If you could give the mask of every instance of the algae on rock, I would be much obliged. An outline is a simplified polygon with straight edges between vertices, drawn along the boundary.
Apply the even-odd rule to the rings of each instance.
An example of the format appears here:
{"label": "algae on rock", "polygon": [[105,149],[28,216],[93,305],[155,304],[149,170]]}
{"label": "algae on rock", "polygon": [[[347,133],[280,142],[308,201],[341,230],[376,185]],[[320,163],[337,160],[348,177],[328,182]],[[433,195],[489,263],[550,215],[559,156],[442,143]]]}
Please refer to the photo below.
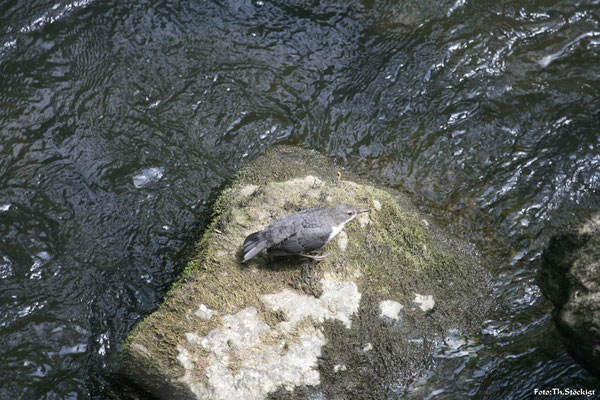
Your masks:
{"label": "algae on rock", "polygon": [[[473,248],[447,236],[427,221],[400,195],[362,182],[346,173],[339,179],[337,167],[317,152],[279,145],[243,167],[215,203],[213,219],[179,281],[167,295],[162,306],[137,326],[125,345],[126,373],[162,398],[173,396],[203,399],[286,397],[300,398],[321,392],[334,397],[361,398],[361,393],[384,397],[403,387],[430,368],[433,344],[448,330],[474,334],[490,307],[489,278]],[[241,265],[240,249],[246,235],[263,228],[281,216],[308,208],[334,205],[342,203],[371,209],[370,213],[362,214],[346,226],[343,233],[323,248],[326,259],[316,264],[297,257],[278,257],[262,254]],[[394,305],[396,316],[382,317],[380,304]]]}

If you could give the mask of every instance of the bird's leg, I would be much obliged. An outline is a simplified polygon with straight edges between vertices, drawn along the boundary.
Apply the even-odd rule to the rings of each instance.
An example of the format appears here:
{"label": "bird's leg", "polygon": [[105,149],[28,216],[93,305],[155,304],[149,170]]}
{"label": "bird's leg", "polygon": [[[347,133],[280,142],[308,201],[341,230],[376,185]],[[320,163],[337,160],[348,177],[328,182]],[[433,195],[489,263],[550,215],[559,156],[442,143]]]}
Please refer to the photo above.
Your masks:
{"label": "bird's leg", "polygon": [[327,256],[327,254],[321,255],[320,254],[315,252],[314,254],[298,254],[302,257],[308,258],[314,261],[318,261],[317,262],[324,260]]}

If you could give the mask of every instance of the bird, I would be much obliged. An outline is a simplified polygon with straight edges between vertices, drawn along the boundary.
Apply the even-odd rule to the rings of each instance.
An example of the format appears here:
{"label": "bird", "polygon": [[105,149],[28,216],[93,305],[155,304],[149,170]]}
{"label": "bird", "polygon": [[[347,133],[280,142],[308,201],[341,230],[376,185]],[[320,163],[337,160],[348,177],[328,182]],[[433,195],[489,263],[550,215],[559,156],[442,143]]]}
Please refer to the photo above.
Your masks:
{"label": "bird", "polygon": [[344,226],[359,214],[370,211],[366,209],[361,209],[345,204],[341,204],[334,207],[314,208],[307,209],[296,213],[284,216],[269,225],[263,230],[247,235],[243,245],[243,264],[265,249],[270,253],[277,255],[298,255],[319,261],[325,257],[311,254],[318,250],[340,233]]}

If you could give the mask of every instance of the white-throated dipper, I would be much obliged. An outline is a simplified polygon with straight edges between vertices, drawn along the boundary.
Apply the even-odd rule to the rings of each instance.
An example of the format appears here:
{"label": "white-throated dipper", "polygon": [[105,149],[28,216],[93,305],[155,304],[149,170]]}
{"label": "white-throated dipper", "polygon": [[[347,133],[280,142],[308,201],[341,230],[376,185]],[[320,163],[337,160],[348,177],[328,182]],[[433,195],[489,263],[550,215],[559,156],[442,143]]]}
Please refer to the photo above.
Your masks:
{"label": "white-throated dipper", "polygon": [[317,260],[323,257],[309,254],[321,248],[338,234],[348,222],[355,218],[359,214],[370,210],[361,210],[344,204],[333,207],[308,209],[297,213],[285,216],[272,223],[263,230],[250,234],[245,240],[243,246],[243,262],[247,261],[264,249],[276,255],[299,255]]}

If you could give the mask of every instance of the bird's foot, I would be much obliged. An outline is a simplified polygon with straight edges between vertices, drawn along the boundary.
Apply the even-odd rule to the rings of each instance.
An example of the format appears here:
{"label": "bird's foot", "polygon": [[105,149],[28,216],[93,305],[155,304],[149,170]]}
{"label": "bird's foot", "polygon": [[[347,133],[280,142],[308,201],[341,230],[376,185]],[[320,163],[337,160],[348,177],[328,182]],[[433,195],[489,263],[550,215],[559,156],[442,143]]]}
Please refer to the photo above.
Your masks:
{"label": "bird's foot", "polygon": [[302,257],[308,258],[314,261],[319,262],[323,260],[327,257],[327,254],[321,255],[317,253],[315,254],[298,254]]}

